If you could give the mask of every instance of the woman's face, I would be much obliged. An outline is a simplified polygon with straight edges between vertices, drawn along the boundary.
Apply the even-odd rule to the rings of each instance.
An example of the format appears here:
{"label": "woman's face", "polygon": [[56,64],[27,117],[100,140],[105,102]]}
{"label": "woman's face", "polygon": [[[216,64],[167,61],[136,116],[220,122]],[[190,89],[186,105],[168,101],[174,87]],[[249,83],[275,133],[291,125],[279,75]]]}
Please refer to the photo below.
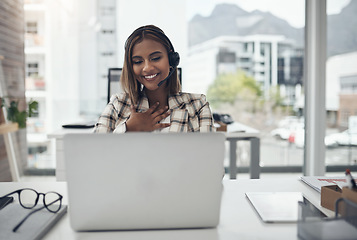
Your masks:
{"label": "woman's face", "polygon": [[[145,86],[145,88],[152,91],[158,89],[158,84],[168,76],[170,67],[169,65],[168,54],[166,48],[160,43],[156,41],[149,39],[144,39],[143,41],[138,43],[133,47],[132,58],[133,70],[136,78],[139,82]],[[166,86],[164,84],[159,87]]]}

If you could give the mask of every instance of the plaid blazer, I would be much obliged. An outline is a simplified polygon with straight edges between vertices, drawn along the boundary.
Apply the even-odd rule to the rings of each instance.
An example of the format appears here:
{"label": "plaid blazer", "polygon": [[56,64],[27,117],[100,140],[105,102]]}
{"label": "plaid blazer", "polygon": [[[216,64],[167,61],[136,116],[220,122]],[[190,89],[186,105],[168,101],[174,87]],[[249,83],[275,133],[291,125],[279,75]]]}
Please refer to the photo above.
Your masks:
{"label": "plaid blazer", "polygon": [[[204,94],[199,94],[183,93],[181,92],[177,94],[169,96],[169,108],[171,111],[169,132],[208,132],[215,131],[213,124],[213,119],[209,105]],[[111,132],[118,133],[122,133],[126,131],[125,123],[129,118],[131,113],[130,109],[131,103],[128,94],[124,93],[116,94],[111,97],[110,101],[104,110],[95,126],[94,131],[96,133],[106,133]],[[136,108],[137,112],[142,112],[149,109],[148,97],[144,96],[139,101],[139,103]]]}

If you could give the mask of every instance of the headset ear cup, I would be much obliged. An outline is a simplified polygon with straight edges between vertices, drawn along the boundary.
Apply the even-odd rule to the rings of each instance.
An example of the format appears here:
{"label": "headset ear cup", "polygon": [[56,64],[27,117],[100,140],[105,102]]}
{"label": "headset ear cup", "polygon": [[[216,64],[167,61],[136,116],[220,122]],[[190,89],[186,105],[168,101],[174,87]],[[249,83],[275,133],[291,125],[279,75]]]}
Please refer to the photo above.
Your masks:
{"label": "headset ear cup", "polygon": [[179,53],[177,52],[170,52],[168,58],[169,56],[169,65],[174,68],[175,68],[179,65],[180,59]]}

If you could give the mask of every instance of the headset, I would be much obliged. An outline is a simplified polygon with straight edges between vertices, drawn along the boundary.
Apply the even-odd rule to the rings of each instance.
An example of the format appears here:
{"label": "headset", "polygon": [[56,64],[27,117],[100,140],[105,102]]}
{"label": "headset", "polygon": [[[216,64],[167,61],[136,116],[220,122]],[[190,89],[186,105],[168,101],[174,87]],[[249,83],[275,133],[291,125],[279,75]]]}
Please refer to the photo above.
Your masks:
{"label": "headset", "polygon": [[170,49],[168,53],[168,57],[170,68],[170,70],[168,76],[164,79],[158,83],[158,86],[161,86],[164,82],[170,78],[174,71],[177,67],[179,65],[180,59],[179,53],[175,51],[173,45],[170,40],[165,34],[164,32],[157,29],[152,26],[148,25],[149,26],[144,26],[137,29],[129,36],[125,43],[125,50],[128,54],[129,46],[130,46],[134,36],[138,35],[139,31],[141,33],[146,31],[151,33],[162,39],[163,38],[168,42]]}

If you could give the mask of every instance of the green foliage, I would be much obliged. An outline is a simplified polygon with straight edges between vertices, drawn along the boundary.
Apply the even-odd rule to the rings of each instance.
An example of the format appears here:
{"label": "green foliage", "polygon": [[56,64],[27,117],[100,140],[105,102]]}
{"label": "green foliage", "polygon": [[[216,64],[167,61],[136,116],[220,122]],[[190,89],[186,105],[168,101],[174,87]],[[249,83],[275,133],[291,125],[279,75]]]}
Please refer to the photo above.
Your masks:
{"label": "green foliage", "polygon": [[32,117],[34,114],[38,114],[38,103],[37,101],[33,101],[31,100],[28,104],[28,108],[29,112],[28,113],[28,117]]}
{"label": "green foliage", "polygon": [[233,103],[235,99],[235,97],[239,91],[239,82],[237,81],[236,80],[235,76],[230,74],[225,74],[227,75],[218,75],[218,76],[214,82],[209,88],[207,93],[207,97],[209,98],[211,103],[220,102],[226,102]]}
{"label": "green foliage", "polygon": [[31,101],[27,103],[28,113],[26,110],[20,111],[18,107],[19,101],[17,100],[11,100],[10,104],[6,106],[4,99],[2,99],[1,103],[1,107],[5,107],[5,108],[7,112],[7,118],[9,121],[18,123],[20,129],[21,128],[26,128],[26,121],[27,117],[30,117],[37,113],[38,109],[38,103],[37,101],[29,100]]}
{"label": "green foliage", "polygon": [[275,87],[271,87],[270,92],[270,97],[273,102],[273,109],[276,109],[277,107],[281,107],[285,104],[283,104],[284,99],[281,96],[280,92],[280,88],[277,86]]}
{"label": "green foliage", "polygon": [[262,96],[262,91],[259,84],[255,80],[254,78],[248,76],[242,71],[238,70],[235,74],[222,74],[217,77],[212,85],[210,85],[207,93],[207,97],[212,105],[216,106],[222,103],[229,103],[233,104],[237,97],[244,99],[256,100]]}

